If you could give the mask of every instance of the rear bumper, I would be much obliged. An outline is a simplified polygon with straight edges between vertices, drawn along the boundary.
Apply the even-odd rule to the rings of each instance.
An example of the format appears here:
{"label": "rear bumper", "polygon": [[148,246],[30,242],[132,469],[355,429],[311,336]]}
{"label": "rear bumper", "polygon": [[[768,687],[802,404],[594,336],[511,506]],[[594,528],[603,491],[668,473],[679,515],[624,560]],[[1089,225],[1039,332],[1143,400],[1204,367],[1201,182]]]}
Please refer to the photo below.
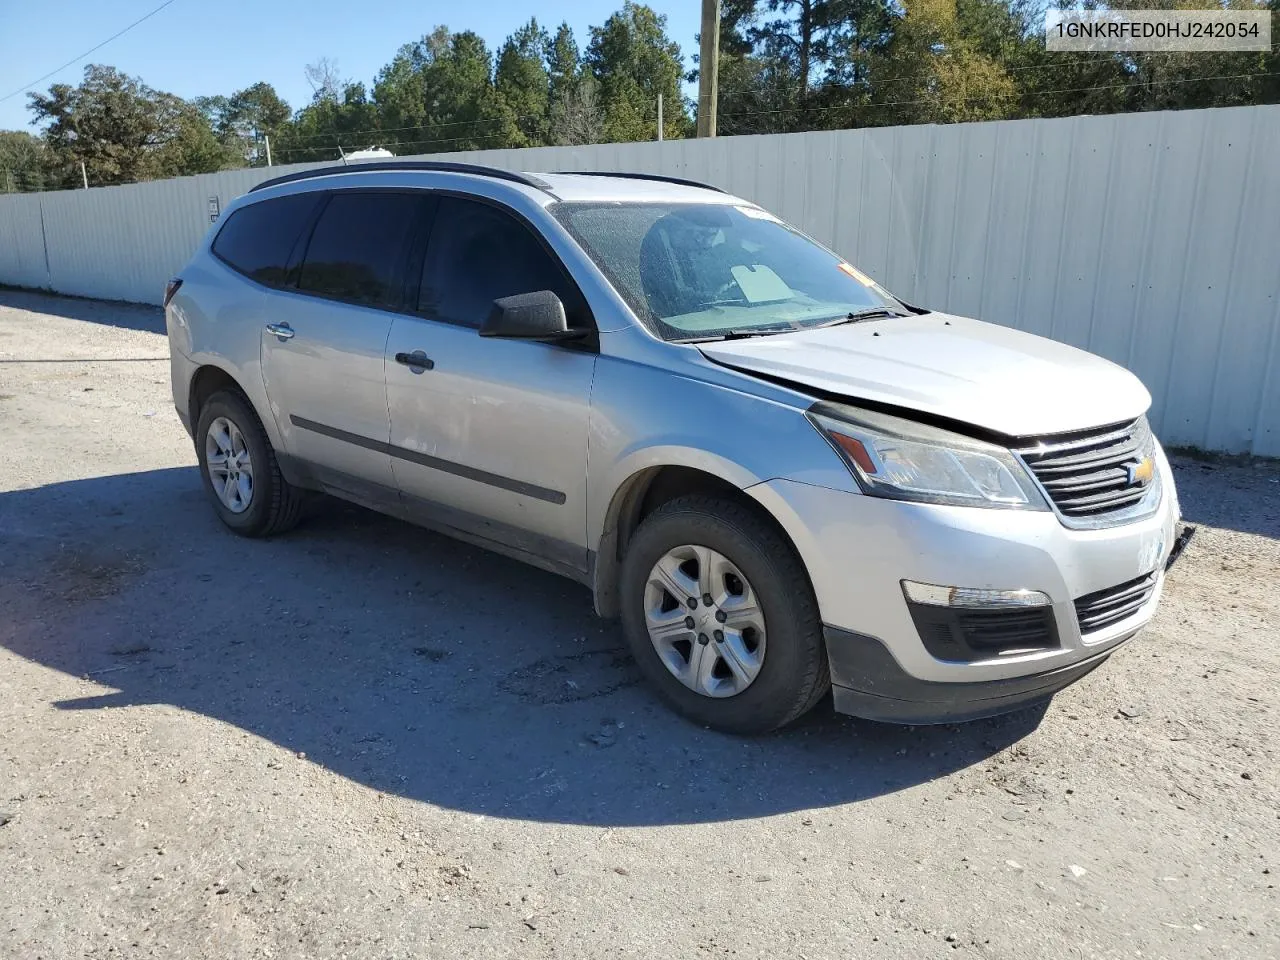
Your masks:
{"label": "rear bumper", "polygon": [[1131,633],[1115,639],[1101,652],[1063,667],[1017,677],[976,682],[940,682],[917,679],[902,668],[884,643],[873,637],[831,627],[823,627],[830,663],[836,711],[870,720],[915,725],[949,723],[979,719],[1017,710],[1046,700],[1095,669],[1135,634]]}

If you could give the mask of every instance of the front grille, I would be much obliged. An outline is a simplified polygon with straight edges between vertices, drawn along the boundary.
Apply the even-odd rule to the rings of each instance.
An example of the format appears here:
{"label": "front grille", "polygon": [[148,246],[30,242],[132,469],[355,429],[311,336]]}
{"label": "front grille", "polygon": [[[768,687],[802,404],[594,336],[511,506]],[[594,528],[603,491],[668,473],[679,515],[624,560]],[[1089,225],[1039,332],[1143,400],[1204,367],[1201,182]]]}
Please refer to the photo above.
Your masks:
{"label": "front grille", "polygon": [[1131,467],[1136,467],[1152,456],[1152,440],[1144,417],[1125,426],[1106,428],[1063,438],[1045,438],[1034,446],[1020,448],[1016,451],[1064,516],[1084,520],[1102,517],[1132,507],[1142,501],[1155,481],[1154,473],[1146,483],[1131,480]]}
{"label": "front grille", "polygon": [[1081,633],[1086,635],[1117,623],[1135,614],[1150,598],[1156,586],[1156,574],[1152,573],[1116,586],[1085,595],[1075,600],[1075,609]]}
{"label": "front grille", "polygon": [[932,656],[939,659],[953,661],[976,661],[1009,654],[1057,648],[1060,644],[1051,607],[987,609],[976,609],[938,606],[908,601],[908,607],[923,644]]}

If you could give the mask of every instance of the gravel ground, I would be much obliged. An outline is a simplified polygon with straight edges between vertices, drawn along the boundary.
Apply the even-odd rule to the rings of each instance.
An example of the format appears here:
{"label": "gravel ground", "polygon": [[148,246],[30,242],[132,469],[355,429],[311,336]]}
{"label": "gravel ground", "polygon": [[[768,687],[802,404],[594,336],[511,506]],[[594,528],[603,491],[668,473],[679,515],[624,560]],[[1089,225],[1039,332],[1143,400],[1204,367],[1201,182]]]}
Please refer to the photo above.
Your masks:
{"label": "gravel ground", "polygon": [[593,618],[588,592],[570,582],[358,509],[335,505],[286,538],[251,543],[223,531],[202,496],[190,443],[172,411],[161,317],[156,310],[0,290],[0,957],[740,957],[1259,958],[1280,956],[1280,791],[1277,630],[1280,626],[1280,471],[1183,460],[1176,465],[1186,514],[1202,531],[1169,580],[1161,612],[1141,637],[1044,709],[958,727],[904,728],[838,718],[826,704],[793,730],[751,741],[705,732],[670,715],[638,684],[614,626]]}

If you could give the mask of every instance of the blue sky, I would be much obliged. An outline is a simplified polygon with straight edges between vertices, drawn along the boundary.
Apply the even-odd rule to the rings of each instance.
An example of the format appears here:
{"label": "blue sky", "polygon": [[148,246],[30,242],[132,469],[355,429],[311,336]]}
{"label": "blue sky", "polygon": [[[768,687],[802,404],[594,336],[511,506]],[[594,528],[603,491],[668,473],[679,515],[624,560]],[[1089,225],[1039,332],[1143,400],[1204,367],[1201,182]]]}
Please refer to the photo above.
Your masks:
{"label": "blue sky", "polygon": [[[304,65],[324,56],[337,60],[343,76],[368,83],[400,45],[417,39],[440,23],[454,30],[475,29],[494,51],[508,34],[532,15],[549,27],[568,20],[582,48],[587,44],[589,25],[598,25],[623,4],[621,0],[574,0],[564,3],[494,0],[454,4],[392,0],[178,0],[83,61],[42,82],[36,89],[44,90],[54,82],[78,83],[85,62],[105,63],[141,77],[150,86],[186,97],[231,92],[261,80],[269,81],[295,110],[311,98],[303,73]],[[0,0],[0,96],[5,96],[93,46],[158,6],[162,0],[67,0],[30,3]],[[700,5],[696,0],[651,0],[650,6],[668,17],[668,33],[678,42],[687,64],[694,53]],[[22,129],[32,126],[25,93],[0,102],[0,129]]]}

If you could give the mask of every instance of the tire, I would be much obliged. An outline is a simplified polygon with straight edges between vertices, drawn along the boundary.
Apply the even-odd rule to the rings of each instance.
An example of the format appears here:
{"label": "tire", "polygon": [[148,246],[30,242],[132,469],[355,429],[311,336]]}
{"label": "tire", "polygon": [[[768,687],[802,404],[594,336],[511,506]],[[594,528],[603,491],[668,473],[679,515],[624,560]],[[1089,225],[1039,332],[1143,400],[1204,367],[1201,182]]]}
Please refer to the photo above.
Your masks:
{"label": "tire", "polygon": [[[274,450],[260,420],[243,394],[227,390],[214,393],[200,409],[195,434],[195,444],[203,485],[219,517],[228,528],[242,536],[259,538],[284,532],[297,525],[307,501],[305,491],[290,485],[281,474]],[[215,423],[233,425],[242,440],[251,468],[251,479],[248,497],[241,500],[243,507],[237,510],[227,504],[216,488],[209,462],[210,431]]]}
{"label": "tire", "polygon": [[[693,495],[672,500],[650,514],[632,537],[623,560],[620,578],[622,621],[627,640],[643,675],[676,711],[704,726],[735,734],[761,734],[781,728],[811,710],[830,688],[829,668],[817,602],[803,564],[786,538],[761,513],[747,505],[709,496]],[[672,672],[650,637],[646,609],[661,592],[650,575],[658,561],[680,551],[686,545],[711,549],[740,571],[763,614],[764,643],[756,674],[739,693],[711,695],[696,691]],[[728,674],[727,661],[715,665]],[[675,609],[659,615],[673,617]],[[667,591],[666,605],[675,592]],[[704,647],[722,649],[704,641]]]}

